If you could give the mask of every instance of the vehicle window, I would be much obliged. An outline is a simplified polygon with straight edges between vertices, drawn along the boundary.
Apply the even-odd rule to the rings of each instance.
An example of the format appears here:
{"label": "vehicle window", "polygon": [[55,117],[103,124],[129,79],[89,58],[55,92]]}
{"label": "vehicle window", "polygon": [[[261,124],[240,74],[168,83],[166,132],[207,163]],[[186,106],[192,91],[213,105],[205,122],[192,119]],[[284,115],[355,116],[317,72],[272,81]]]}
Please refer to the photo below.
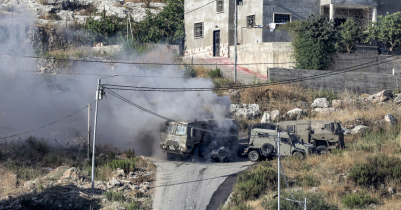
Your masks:
{"label": "vehicle window", "polygon": [[268,137],[269,136],[268,133],[258,133],[258,137]]}
{"label": "vehicle window", "polygon": [[186,134],[186,126],[182,125],[178,125],[177,128],[176,134],[178,135],[182,135]]}
{"label": "vehicle window", "polygon": [[325,124],[325,127],[323,127],[327,130],[330,130],[330,124]]}
{"label": "vehicle window", "polygon": [[290,135],[290,138],[292,142],[297,142],[298,140],[294,135]]}
{"label": "vehicle window", "polygon": [[287,126],[287,131],[290,133],[294,133],[295,131],[295,126]]}
{"label": "vehicle window", "polygon": [[281,142],[288,144],[290,144],[290,142],[288,138],[281,138]]}
{"label": "vehicle window", "polygon": [[330,125],[330,129],[333,133],[335,131],[334,128],[334,123],[331,123]]}
{"label": "vehicle window", "polygon": [[174,132],[174,125],[170,124],[168,124],[165,128],[165,132],[171,134]]}

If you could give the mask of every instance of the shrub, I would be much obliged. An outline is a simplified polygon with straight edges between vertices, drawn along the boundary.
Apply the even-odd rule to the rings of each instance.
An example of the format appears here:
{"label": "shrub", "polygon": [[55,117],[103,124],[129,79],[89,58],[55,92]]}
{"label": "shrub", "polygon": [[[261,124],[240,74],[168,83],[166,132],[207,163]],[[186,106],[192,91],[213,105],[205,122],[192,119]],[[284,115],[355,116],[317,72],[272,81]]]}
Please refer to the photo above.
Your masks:
{"label": "shrub", "polygon": [[330,91],[325,90],[321,90],[319,91],[314,94],[314,98],[327,98],[327,100],[333,100],[338,98],[338,97],[334,92],[330,90]]}
{"label": "shrub", "polygon": [[351,193],[346,195],[342,198],[342,202],[344,206],[350,208],[354,208],[363,207],[369,205],[373,203],[377,203],[378,201],[378,199],[370,196],[371,195],[366,194],[366,192],[362,191],[355,193]]}
{"label": "shrub", "polygon": [[135,201],[133,201],[125,205],[126,210],[135,210],[140,209],[140,205]]}
{"label": "shrub", "polygon": [[320,185],[320,181],[318,179],[311,175],[308,174],[304,176],[301,183],[303,187],[304,186],[310,186],[308,187],[314,186],[312,187],[318,186]]}
{"label": "shrub", "polygon": [[134,148],[131,152],[131,149],[128,149],[125,153],[127,158],[131,159],[134,158],[135,158],[135,153]]}
{"label": "shrub", "polygon": [[123,192],[108,191],[104,193],[105,197],[110,201],[115,202],[113,201],[124,202],[126,199]]}
{"label": "shrub", "polygon": [[135,163],[133,161],[127,160],[113,160],[107,164],[113,170],[117,169],[118,168],[122,169],[126,172],[129,172],[134,170],[135,168]]}
{"label": "shrub", "polygon": [[338,29],[340,33],[339,39],[335,46],[338,52],[343,53],[351,53],[355,52],[356,49],[355,44],[357,42],[361,42],[363,38],[364,40],[364,35],[361,28],[356,23],[352,18],[348,19],[347,20],[347,21],[339,26]]}
{"label": "shrub", "polygon": [[297,62],[296,68],[300,69],[321,70],[327,69],[330,64],[331,60],[331,54],[335,52],[334,44],[333,44],[336,39],[336,32],[334,29],[334,23],[327,18],[323,15],[315,16],[311,15],[304,21],[302,21],[296,29],[294,39],[292,43],[294,48],[294,56]]}
{"label": "shrub", "polygon": [[376,187],[382,183],[384,183],[386,179],[400,179],[401,175],[401,159],[394,157],[390,157],[384,154],[380,154],[372,158],[372,157],[368,158],[368,163],[358,163],[353,166],[349,175],[348,179],[352,180],[356,183],[362,186],[372,186]]}
{"label": "shrub", "polygon": [[188,78],[186,79],[197,77],[197,73],[196,73],[191,65],[186,65],[185,68],[184,78]]}
{"label": "shrub", "polygon": [[[338,210],[339,208],[335,205],[329,204],[326,200],[328,199],[327,198],[324,194],[320,193],[307,193],[300,191],[296,192],[293,192],[294,197],[299,201],[304,201],[305,198],[307,198],[307,209],[310,210],[323,210],[321,209],[330,210]],[[299,209],[301,208],[301,204],[291,201],[289,201],[283,198],[287,198],[292,199],[292,198],[288,191],[283,191],[281,194],[281,203],[280,205],[282,210],[290,210]],[[274,199],[268,198],[263,199],[262,202],[262,207],[266,209],[277,209],[278,202],[278,198],[276,196]]]}
{"label": "shrub", "polygon": [[231,199],[234,204],[238,205],[244,201],[257,198],[263,193],[269,189],[271,190],[275,190],[277,186],[277,171],[271,167],[271,163],[264,161],[255,166],[250,169],[245,171],[239,175],[236,185],[234,186],[234,190],[233,195]]}
{"label": "shrub", "polygon": [[208,73],[208,76],[212,78],[222,78],[223,76],[221,72],[220,68],[216,67],[215,69],[211,69]]}

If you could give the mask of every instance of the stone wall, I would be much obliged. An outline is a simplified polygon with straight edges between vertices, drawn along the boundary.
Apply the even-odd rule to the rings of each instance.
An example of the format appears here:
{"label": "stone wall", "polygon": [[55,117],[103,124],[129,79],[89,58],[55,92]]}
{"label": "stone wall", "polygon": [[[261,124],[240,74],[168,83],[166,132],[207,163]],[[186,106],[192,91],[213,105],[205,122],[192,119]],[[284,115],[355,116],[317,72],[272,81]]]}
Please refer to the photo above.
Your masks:
{"label": "stone wall", "polygon": [[[290,42],[268,42],[266,43],[257,43],[241,45],[237,45],[237,63],[268,63],[270,64],[254,65],[249,65],[243,66],[256,73],[265,74],[267,68],[281,67],[282,68],[290,68],[295,65],[293,57],[292,59],[293,50]],[[234,47],[230,45],[230,61],[234,63]],[[283,64],[277,64],[281,62]]]}
{"label": "stone wall", "polygon": [[[197,57],[213,57],[213,46],[207,46],[199,48],[198,48],[186,50],[184,52],[184,57],[192,57],[190,56]],[[226,43],[224,44],[220,44],[220,57],[229,57],[228,46],[228,44]]]}
{"label": "stone wall", "polygon": [[300,84],[305,87],[310,88],[326,90],[330,90],[336,92],[344,91],[345,90],[361,94],[363,93],[372,94],[385,89],[394,89],[401,84],[401,74],[380,74],[374,73],[352,72],[325,71],[313,70],[289,69],[271,68],[266,71],[270,82],[282,82],[291,80],[296,82],[291,84]]}

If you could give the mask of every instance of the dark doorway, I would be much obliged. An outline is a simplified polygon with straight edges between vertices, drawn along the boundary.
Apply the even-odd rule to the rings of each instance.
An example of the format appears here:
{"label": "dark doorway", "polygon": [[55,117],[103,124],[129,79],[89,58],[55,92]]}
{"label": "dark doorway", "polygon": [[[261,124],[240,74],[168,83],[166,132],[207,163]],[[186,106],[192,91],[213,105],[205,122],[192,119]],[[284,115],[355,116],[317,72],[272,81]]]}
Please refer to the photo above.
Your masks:
{"label": "dark doorway", "polygon": [[214,31],[213,34],[213,56],[216,57],[220,57],[220,31]]}

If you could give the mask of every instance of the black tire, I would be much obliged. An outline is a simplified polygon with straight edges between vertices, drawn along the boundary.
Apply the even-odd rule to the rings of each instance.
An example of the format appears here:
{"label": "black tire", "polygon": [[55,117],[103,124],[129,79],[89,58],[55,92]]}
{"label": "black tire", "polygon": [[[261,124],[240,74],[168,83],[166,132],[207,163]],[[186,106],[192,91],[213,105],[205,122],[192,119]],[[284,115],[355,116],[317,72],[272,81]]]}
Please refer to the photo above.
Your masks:
{"label": "black tire", "polygon": [[254,162],[258,161],[260,159],[260,155],[258,151],[257,150],[253,150],[249,152],[248,155],[249,160],[250,160]]}
{"label": "black tire", "polygon": [[174,159],[174,155],[172,153],[168,153],[167,151],[167,160],[171,161],[172,160]]}
{"label": "black tire", "polygon": [[327,147],[323,146],[320,146],[316,148],[317,155],[318,154],[323,155],[324,154],[328,154],[329,153],[329,149],[328,151]]}
{"label": "black tire", "polygon": [[270,143],[266,143],[262,145],[261,149],[261,153],[265,156],[267,156],[271,154],[274,150],[274,149],[273,145],[269,144]]}
{"label": "black tire", "polygon": [[293,156],[299,158],[301,160],[302,160],[306,157],[305,156],[302,152],[297,151],[293,153]]}
{"label": "black tire", "polygon": [[222,162],[230,162],[229,154],[226,152],[221,152],[219,155],[219,161]]}

